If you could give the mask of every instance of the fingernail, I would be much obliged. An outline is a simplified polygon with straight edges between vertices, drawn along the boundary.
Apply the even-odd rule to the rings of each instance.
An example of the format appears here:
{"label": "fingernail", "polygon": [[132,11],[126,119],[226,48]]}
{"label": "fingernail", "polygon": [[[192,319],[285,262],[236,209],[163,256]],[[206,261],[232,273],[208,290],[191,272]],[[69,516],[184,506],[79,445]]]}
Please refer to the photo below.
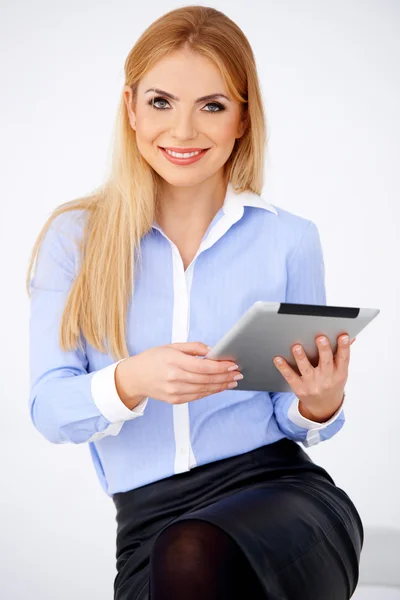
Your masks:
{"label": "fingernail", "polygon": [[348,344],[349,340],[349,336],[347,335],[342,337],[342,341],[344,344]]}
{"label": "fingernail", "polygon": [[212,347],[208,346],[206,347],[210,350],[212,350]]}
{"label": "fingernail", "polygon": [[227,372],[237,370],[239,368],[238,365],[235,365],[230,367],[226,370],[229,371]]}

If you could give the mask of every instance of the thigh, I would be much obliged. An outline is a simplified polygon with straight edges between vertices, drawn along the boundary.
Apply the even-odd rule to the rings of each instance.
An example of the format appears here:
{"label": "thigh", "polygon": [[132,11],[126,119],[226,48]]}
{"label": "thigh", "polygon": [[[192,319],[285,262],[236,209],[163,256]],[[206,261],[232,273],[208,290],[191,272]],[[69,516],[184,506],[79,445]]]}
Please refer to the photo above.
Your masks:
{"label": "thigh", "polygon": [[203,508],[181,516],[178,520],[194,518],[203,519],[220,527],[234,539],[246,556],[258,577],[269,600],[349,600],[357,585],[359,572],[359,561],[363,536],[361,521],[354,506],[346,494],[333,484],[315,479],[310,483],[297,477],[283,478],[268,482],[237,492]]}

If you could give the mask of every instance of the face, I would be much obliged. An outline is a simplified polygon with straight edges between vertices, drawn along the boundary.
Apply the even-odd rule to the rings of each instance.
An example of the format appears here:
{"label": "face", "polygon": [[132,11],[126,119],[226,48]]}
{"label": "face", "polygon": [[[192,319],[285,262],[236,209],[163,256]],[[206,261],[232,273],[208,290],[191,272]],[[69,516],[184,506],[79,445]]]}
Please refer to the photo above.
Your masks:
{"label": "face", "polygon": [[[136,104],[132,107],[132,90],[128,85],[123,89],[131,127],[135,130],[138,147],[144,158],[159,175],[170,184],[183,187],[195,185],[220,172],[222,177],[224,165],[230,156],[236,139],[241,137],[245,130],[245,122],[241,120],[240,105],[230,97],[217,67],[205,57],[183,49],[162,59],[143,77],[138,86]],[[201,150],[200,158],[181,159],[172,157],[163,149],[172,149],[184,153]],[[155,89],[163,92],[148,91]],[[201,100],[205,95],[210,98]]]}

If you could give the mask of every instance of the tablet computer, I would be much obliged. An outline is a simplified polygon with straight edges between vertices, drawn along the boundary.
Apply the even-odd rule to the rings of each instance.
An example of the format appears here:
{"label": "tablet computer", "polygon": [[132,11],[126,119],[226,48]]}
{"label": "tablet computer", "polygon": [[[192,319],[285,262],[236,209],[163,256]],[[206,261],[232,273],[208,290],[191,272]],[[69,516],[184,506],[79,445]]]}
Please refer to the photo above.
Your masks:
{"label": "tablet computer", "polygon": [[283,357],[296,372],[301,375],[291,350],[292,346],[298,342],[302,345],[312,365],[317,366],[319,359],[319,352],[315,341],[317,336],[324,335],[328,338],[334,355],[337,349],[337,336],[347,333],[351,340],[356,336],[379,314],[380,310],[375,308],[364,308],[257,301],[218,342],[204,358],[231,360],[235,362],[244,376],[243,380],[238,381],[238,386],[233,390],[286,391],[293,391],[273,362],[273,358],[278,355]]}

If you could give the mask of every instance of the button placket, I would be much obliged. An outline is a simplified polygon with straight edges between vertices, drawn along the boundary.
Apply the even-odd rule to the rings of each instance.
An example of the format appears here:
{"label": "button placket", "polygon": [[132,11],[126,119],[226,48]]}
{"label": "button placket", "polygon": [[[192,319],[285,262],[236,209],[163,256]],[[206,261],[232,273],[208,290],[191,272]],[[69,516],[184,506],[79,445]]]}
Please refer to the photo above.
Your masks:
{"label": "button placket", "polygon": [[[183,262],[177,247],[160,228],[156,227],[168,241],[172,251],[174,302],[171,342],[187,342],[189,329],[190,307],[189,299],[194,266],[198,256],[205,250],[211,247],[234,223],[240,219],[243,213],[243,207],[239,206],[238,210],[231,209],[229,215],[225,214],[208,233],[207,238],[203,240],[196,254],[185,272]],[[173,405],[173,419],[176,453],[175,451],[174,472],[178,473],[190,470],[197,464],[190,441],[189,403],[178,405]]]}
{"label": "button placket", "polygon": [[[172,337],[172,342],[186,342],[188,333],[189,305],[189,292],[183,262],[176,246],[172,244],[174,299]],[[177,405],[173,405],[173,418],[176,448],[174,469],[175,473],[189,471],[191,464],[190,429],[189,410],[188,403]]]}

